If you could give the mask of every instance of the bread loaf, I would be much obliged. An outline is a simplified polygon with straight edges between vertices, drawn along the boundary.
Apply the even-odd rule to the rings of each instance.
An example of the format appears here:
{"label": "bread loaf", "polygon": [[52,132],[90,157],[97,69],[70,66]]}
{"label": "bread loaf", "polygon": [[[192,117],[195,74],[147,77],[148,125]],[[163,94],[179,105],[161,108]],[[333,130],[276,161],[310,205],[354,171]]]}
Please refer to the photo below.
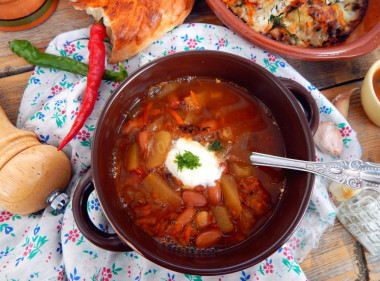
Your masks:
{"label": "bread loaf", "polygon": [[97,20],[103,19],[104,24],[107,28],[107,33],[111,40],[113,46],[111,55],[109,59],[109,63],[116,63],[128,59],[135,55],[178,25],[181,24],[190,12],[193,6],[195,0],[114,0],[71,0],[73,5],[76,9],[85,10]]}

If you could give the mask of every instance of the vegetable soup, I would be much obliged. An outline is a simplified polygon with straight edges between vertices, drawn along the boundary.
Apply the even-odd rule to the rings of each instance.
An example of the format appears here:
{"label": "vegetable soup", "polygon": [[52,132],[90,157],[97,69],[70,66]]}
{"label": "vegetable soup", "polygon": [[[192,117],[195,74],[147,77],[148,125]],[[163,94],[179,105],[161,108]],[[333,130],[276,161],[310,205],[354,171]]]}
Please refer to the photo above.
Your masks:
{"label": "vegetable soup", "polygon": [[175,81],[165,82],[148,89],[131,110],[121,128],[114,150],[114,176],[120,201],[138,226],[158,241],[176,249],[194,252],[211,252],[232,246],[244,240],[258,229],[273,212],[280,198],[285,185],[285,176],[281,169],[252,166],[249,159],[252,151],[284,156],[284,148],[281,134],[276,122],[268,109],[245,90],[229,82],[218,79],[187,77]]}

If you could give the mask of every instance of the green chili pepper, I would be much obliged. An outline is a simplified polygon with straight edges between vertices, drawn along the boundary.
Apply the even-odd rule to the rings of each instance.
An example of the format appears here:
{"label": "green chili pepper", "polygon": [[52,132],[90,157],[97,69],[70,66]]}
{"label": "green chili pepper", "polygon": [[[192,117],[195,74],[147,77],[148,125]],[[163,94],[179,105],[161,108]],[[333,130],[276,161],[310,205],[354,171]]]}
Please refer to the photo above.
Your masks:
{"label": "green chili pepper", "polygon": [[[9,43],[10,50],[17,55],[23,58],[28,62],[33,65],[38,65],[44,67],[57,69],[87,76],[89,68],[90,67],[86,64],[78,61],[68,57],[60,56],[55,55],[41,52],[28,41],[26,40],[14,40]],[[118,64],[120,71],[116,72],[109,70],[105,69],[102,79],[107,80],[115,82],[121,82],[129,75],[121,63]]]}

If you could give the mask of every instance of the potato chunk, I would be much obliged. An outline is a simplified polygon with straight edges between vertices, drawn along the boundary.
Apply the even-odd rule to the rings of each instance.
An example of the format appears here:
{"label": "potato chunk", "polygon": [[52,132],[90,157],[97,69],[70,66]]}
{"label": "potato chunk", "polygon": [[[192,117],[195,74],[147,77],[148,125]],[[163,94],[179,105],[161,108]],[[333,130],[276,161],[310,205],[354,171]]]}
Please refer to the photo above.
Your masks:
{"label": "potato chunk", "polygon": [[168,209],[175,211],[182,205],[182,200],[179,194],[170,186],[167,183],[157,172],[151,172],[142,180],[141,184],[145,187],[150,191],[153,198],[160,201],[162,204],[167,205]]}
{"label": "potato chunk", "polygon": [[140,153],[139,148],[137,143],[133,143],[127,150],[127,151],[125,159],[126,163],[125,164],[128,171],[138,168],[139,164]]}
{"label": "potato chunk", "polygon": [[154,135],[153,140],[152,146],[148,154],[147,167],[148,169],[152,169],[157,167],[163,164],[165,160],[170,147],[172,137],[170,133],[166,131],[159,131]]}
{"label": "potato chunk", "polygon": [[243,208],[241,213],[240,218],[238,223],[242,232],[247,235],[249,234],[249,233],[252,229],[255,223],[255,218],[252,212],[246,208]]}
{"label": "potato chunk", "polygon": [[242,208],[238,193],[237,185],[233,176],[226,174],[221,176],[221,184],[224,197],[225,205],[228,207],[231,214],[234,219],[235,217],[235,219],[239,217],[242,210]]}
{"label": "potato chunk", "polygon": [[232,173],[238,177],[245,177],[255,175],[255,171],[253,166],[248,164],[248,165],[243,163],[231,162],[228,167],[229,167]]}
{"label": "potato chunk", "polygon": [[223,233],[227,233],[232,231],[234,228],[234,226],[229,216],[228,210],[223,206],[214,206],[216,207],[212,207],[212,210],[215,218],[217,222],[217,224]]}

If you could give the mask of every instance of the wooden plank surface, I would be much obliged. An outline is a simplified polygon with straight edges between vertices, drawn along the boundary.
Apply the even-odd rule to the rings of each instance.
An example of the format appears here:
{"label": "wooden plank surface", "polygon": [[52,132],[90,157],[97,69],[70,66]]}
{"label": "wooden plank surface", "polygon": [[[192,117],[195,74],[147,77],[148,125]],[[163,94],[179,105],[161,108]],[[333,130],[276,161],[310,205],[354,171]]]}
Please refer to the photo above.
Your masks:
{"label": "wooden plank surface", "polygon": [[15,73],[19,73],[23,71],[29,71],[33,68],[26,61],[18,57],[11,52],[8,46],[8,41],[15,39],[28,39],[33,45],[42,50],[44,50],[52,39],[59,34],[69,31],[89,26],[95,21],[92,17],[87,15],[85,11],[76,11],[71,5],[68,0],[60,0],[55,12],[42,24],[34,28],[28,30],[13,32],[8,32],[0,31],[0,77]]}
{"label": "wooden plank surface", "polygon": [[21,74],[0,78],[0,105],[3,109],[7,115],[12,124],[16,124],[17,114],[18,116],[18,111],[21,99],[29,78],[32,72],[27,72]]}
{"label": "wooden plank surface", "polygon": [[301,264],[301,266],[309,280],[358,280],[363,281],[367,280],[365,275],[359,264],[359,258],[357,248],[355,245],[355,240],[339,221],[335,221],[334,228],[327,230],[321,238],[317,249],[311,251],[305,260]]}
{"label": "wooden plank surface", "polygon": [[367,252],[365,254],[366,261],[368,266],[369,276],[369,280],[375,280],[379,281],[380,279],[380,255],[374,256],[376,255],[372,255]]}
{"label": "wooden plank surface", "polygon": [[380,59],[380,46],[370,53],[361,57],[348,60],[320,61],[314,62],[291,59],[287,59],[288,63],[290,64],[301,74],[316,87],[319,89],[325,89],[346,83],[348,81],[359,80],[363,78],[370,67],[375,61]]}
{"label": "wooden plank surface", "polygon": [[[7,42],[12,39],[28,39],[42,51],[54,37],[63,32],[88,26],[95,21],[83,11],[75,11],[66,0],[61,0],[55,13],[42,25],[30,30],[11,33],[0,32],[0,103],[12,122],[16,122],[19,104],[32,68],[24,60],[17,57],[11,53],[7,46]],[[374,257],[364,250],[339,222],[337,221],[332,229],[328,230],[322,237],[317,249],[313,250],[301,265],[309,280],[331,280],[335,281],[346,280],[380,280],[380,257]],[[371,53],[357,59],[327,62],[311,62],[288,59],[289,63],[307,79],[319,89],[325,89],[324,94],[331,100],[339,93],[360,85],[362,79],[369,67],[375,60],[380,59],[380,47]],[[380,128],[376,127],[365,115],[360,100],[360,95],[357,91],[350,100],[350,108],[348,120],[358,134],[359,140],[363,148],[363,160],[380,163]],[[188,22],[205,22],[215,24],[221,24],[219,20],[212,14],[204,0],[197,0],[194,10],[187,19]]]}

